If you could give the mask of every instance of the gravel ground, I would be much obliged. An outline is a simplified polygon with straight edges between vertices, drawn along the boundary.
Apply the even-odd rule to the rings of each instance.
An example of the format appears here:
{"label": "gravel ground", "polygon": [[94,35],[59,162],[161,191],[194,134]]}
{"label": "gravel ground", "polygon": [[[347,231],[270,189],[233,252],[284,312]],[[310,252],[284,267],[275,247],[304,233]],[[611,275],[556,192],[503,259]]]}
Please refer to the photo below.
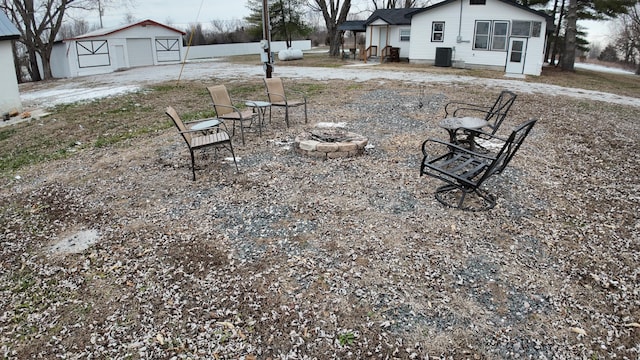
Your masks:
{"label": "gravel ground", "polygon": [[[2,224],[0,319],[0,353],[4,358],[279,359],[443,358],[458,359],[640,359],[639,176],[638,107],[535,93],[521,93],[503,132],[533,116],[540,120],[507,170],[484,186],[499,199],[493,211],[471,213],[442,207],[433,196],[438,180],[419,177],[420,145],[427,137],[447,137],[435,124],[447,100],[488,101],[500,90],[482,91],[475,85],[412,84],[396,81],[363,81],[363,86],[340,95],[343,107],[324,106],[328,99],[316,98],[310,108],[310,122],[345,122],[347,130],[367,136],[372,146],[360,157],[323,161],[298,155],[292,148],[293,140],[305,127],[299,109],[293,110],[294,127],[284,128],[281,113],[276,113],[262,137],[249,133],[245,147],[236,142],[240,173],[236,173],[232,163],[209,152],[197,155],[197,181],[192,182],[188,154],[174,128],[123,145],[82,151],[70,158],[25,169],[18,178],[2,179]],[[60,245],[84,239],[74,252]]]}

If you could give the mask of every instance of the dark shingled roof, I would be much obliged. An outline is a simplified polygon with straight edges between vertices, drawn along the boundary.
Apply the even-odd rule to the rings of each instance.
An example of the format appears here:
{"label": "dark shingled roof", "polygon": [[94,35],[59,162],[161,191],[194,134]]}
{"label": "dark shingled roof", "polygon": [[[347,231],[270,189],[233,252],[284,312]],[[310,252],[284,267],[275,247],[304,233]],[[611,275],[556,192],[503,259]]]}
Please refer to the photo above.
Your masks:
{"label": "dark shingled roof", "polygon": [[0,11],[0,40],[12,40],[20,38],[20,33],[13,23],[9,19],[4,12]]}
{"label": "dark shingled roof", "polygon": [[362,20],[353,20],[349,21],[346,21],[341,24],[338,26],[338,30],[343,31],[365,32],[366,30],[366,24],[365,26],[366,21]]}
{"label": "dark shingled roof", "polygon": [[410,25],[411,23],[410,14],[414,12],[423,9],[421,8],[402,8],[400,9],[381,9],[375,10],[372,14],[366,21],[365,25],[368,25],[379,19],[380,19],[386,22],[390,25]]}

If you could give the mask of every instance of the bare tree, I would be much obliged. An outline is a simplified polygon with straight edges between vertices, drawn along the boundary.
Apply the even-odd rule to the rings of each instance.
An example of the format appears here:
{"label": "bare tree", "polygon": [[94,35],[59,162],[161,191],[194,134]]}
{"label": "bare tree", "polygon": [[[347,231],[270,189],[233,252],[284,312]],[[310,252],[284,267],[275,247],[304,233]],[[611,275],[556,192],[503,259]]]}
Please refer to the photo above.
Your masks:
{"label": "bare tree", "polygon": [[346,21],[351,5],[351,0],[313,0],[311,6],[314,11],[317,11],[322,13],[324,19],[328,37],[330,50],[329,51],[330,56],[339,56],[342,37],[342,32],[337,29],[339,25]]}
{"label": "bare tree", "polygon": [[[32,81],[37,81],[42,80],[43,75],[45,80],[51,78],[50,56],[55,40],[62,25],[63,19],[66,11],[72,7],[79,7],[90,5],[82,0],[4,0],[1,7],[11,19],[21,33],[21,37],[19,41],[25,45],[29,62],[28,70]],[[38,69],[38,55],[41,59],[44,74],[41,75]]]}
{"label": "bare tree", "polygon": [[635,63],[637,67],[636,68],[635,75],[640,75],[640,54],[640,2],[633,7],[629,8],[627,14],[625,14],[618,20],[621,25],[621,29],[618,33],[616,44],[619,50],[623,51],[625,63]]}

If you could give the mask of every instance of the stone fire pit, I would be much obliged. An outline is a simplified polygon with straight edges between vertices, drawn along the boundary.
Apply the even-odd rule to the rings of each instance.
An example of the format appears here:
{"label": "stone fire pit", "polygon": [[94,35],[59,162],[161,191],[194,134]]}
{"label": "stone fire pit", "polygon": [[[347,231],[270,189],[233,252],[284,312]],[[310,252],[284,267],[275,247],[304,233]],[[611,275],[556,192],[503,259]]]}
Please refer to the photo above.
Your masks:
{"label": "stone fire pit", "polygon": [[310,156],[326,159],[357,156],[364,153],[364,149],[368,142],[368,139],[360,135],[342,129],[332,128],[315,128],[298,135],[295,139],[294,148],[300,153]]}

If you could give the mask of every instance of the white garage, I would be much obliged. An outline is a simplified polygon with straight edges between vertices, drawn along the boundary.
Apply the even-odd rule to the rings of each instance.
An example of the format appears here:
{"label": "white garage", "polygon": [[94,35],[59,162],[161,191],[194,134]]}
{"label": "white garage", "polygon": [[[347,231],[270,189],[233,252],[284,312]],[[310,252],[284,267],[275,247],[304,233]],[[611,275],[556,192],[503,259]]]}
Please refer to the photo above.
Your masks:
{"label": "white garage", "polygon": [[52,75],[57,78],[99,74],[134,67],[168,64],[180,62],[183,58],[182,36],[186,33],[182,31],[151,20],[145,20],[136,23],[109,29],[101,29],[57,43],[54,47],[51,58]]}

